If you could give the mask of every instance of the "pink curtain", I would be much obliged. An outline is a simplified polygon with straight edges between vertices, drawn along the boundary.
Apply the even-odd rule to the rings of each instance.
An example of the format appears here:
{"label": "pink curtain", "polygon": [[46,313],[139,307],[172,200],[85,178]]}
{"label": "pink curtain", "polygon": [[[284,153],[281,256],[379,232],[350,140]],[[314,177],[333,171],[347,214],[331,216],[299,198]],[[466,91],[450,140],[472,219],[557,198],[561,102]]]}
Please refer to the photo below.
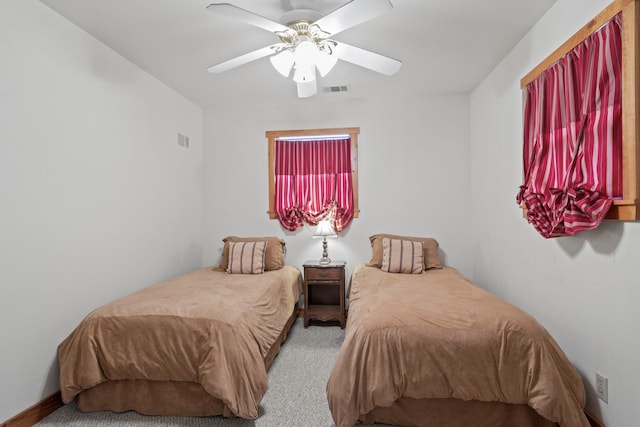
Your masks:
{"label": "pink curtain", "polygon": [[338,233],[347,227],[353,218],[354,211],[351,166],[351,142],[349,137],[343,138],[316,140],[275,140],[275,210],[282,227],[292,232],[303,226],[305,222],[311,225],[315,225],[328,216],[333,220],[334,230]]}
{"label": "pink curtain", "polygon": [[621,16],[617,15],[586,39],[571,52],[558,61],[525,88],[523,161],[524,167],[524,181],[517,196],[517,202],[526,206],[528,220],[544,238],[565,236],[597,227],[604,218],[615,198],[620,198],[622,194],[621,55]]}

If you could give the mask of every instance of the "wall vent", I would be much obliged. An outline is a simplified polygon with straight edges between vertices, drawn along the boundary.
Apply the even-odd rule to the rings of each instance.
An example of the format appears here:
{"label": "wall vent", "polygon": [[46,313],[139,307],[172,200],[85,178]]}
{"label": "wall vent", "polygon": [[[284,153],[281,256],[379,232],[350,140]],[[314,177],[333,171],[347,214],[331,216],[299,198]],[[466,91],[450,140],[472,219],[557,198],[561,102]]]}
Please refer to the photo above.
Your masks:
{"label": "wall vent", "polygon": [[323,92],[328,93],[345,92],[349,91],[349,89],[347,85],[340,85],[338,86],[329,86],[323,87]]}
{"label": "wall vent", "polygon": [[186,148],[189,148],[189,137],[184,135],[180,133],[178,133],[178,145],[182,146]]}

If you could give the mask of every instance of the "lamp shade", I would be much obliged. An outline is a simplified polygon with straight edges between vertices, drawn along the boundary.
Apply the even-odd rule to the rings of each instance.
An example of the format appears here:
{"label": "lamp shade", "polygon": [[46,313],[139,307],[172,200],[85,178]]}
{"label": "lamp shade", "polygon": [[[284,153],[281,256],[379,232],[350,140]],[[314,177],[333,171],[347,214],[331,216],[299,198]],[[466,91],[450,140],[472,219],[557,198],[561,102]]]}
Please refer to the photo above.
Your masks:
{"label": "lamp shade", "polygon": [[318,52],[318,48],[312,41],[304,40],[298,44],[295,48],[294,53],[295,62],[297,66],[308,67],[315,65],[316,59]]}
{"label": "lamp shade", "polygon": [[281,52],[277,54],[270,57],[270,60],[273,66],[279,73],[285,77],[288,77],[295,60],[293,52],[288,49],[286,49]]}
{"label": "lamp shade", "polygon": [[310,82],[315,80],[316,58],[319,52],[317,46],[310,41],[305,41],[299,42],[294,51],[294,73],[293,80],[298,83]]}
{"label": "lamp shade", "polygon": [[316,66],[322,77],[326,76],[329,72],[333,68],[337,61],[337,56],[323,51],[319,50],[316,56]]}
{"label": "lamp shade", "polygon": [[317,92],[317,85],[315,80],[304,82],[297,82],[297,87],[298,97],[303,98],[309,97],[315,95]]}
{"label": "lamp shade", "polygon": [[316,82],[315,81],[316,76],[315,71],[315,65],[307,66],[299,65],[297,62],[294,66],[294,73],[293,80],[298,83]]}
{"label": "lamp shade", "polygon": [[314,238],[337,237],[337,235],[334,230],[330,219],[326,218],[319,223],[313,236]]}

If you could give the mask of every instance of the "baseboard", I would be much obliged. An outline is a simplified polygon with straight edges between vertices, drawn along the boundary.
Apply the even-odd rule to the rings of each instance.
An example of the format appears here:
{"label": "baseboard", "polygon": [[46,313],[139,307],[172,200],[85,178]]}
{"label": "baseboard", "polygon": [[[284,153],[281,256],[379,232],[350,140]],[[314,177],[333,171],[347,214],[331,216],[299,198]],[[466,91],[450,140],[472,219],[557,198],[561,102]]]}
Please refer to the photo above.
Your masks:
{"label": "baseboard", "polygon": [[592,427],[605,427],[604,423],[594,416],[591,412],[586,409],[584,411],[586,415],[591,426]]}
{"label": "baseboard", "polygon": [[60,390],[57,392],[49,396],[15,416],[1,424],[0,427],[30,427],[32,426],[65,404],[62,402]]}

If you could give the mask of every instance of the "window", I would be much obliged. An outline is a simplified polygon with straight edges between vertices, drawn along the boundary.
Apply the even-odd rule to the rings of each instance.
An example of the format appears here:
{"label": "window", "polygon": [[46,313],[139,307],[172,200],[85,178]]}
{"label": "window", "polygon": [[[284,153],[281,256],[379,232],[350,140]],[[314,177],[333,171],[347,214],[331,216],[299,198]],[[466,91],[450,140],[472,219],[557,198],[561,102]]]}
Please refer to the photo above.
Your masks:
{"label": "window", "polygon": [[524,182],[516,199],[527,208],[527,219],[545,238],[565,236],[597,227],[608,213],[614,199],[622,199],[621,59],[621,18],[619,13],[554,64],[524,89],[524,144],[523,148]]}
{"label": "window", "polygon": [[631,220],[640,220],[640,146],[639,142],[640,134],[640,120],[635,119],[640,113],[640,54],[639,50],[640,20],[640,0],[617,0],[606,8],[521,80],[521,87],[525,88],[543,73],[620,13],[622,24],[621,30],[622,54],[620,60],[622,79],[621,99],[622,129],[622,193],[619,199],[613,200],[613,204],[607,214],[606,219]]}
{"label": "window", "polygon": [[305,223],[314,225],[331,214],[336,233],[347,227],[351,220],[359,215],[358,199],[357,138],[360,128],[335,128],[325,129],[267,131],[268,144],[269,198],[269,217],[280,221],[282,227],[292,232]]}

